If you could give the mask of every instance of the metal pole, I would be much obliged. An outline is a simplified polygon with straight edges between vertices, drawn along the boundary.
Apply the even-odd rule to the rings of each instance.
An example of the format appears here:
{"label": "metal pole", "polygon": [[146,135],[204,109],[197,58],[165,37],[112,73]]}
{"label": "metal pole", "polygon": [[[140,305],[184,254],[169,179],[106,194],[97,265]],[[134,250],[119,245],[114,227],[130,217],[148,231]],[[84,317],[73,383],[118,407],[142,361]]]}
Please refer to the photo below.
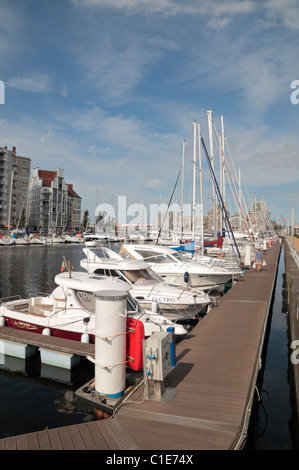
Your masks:
{"label": "metal pole", "polygon": [[294,205],[292,205],[291,210],[291,240],[293,247],[294,245]]}

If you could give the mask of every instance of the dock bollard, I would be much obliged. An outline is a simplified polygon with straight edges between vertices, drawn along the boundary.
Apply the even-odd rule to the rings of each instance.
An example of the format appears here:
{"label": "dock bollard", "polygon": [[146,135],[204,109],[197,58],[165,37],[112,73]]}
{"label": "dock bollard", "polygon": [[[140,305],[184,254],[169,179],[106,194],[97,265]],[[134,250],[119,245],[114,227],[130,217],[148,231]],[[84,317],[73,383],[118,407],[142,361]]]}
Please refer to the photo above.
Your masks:
{"label": "dock bollard", "polygon": [[99,393],[114,398],[122,396],[126,387],[126,322],[127,318],[126,311],[128,292],[121,290],[111,290],[107,291],[102,291],[95,294],[95,360],[93,361],[95,365],[95,390]]}

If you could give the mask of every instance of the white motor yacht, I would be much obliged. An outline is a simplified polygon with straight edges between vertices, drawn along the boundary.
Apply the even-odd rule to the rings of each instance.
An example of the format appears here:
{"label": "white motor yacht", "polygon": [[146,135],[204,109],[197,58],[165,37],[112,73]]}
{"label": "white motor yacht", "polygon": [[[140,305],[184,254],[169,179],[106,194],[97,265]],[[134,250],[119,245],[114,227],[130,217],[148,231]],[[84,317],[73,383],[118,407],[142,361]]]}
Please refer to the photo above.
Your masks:
{"label": "white motor yacht", "polygon": [[[129,292],[130,286],[122,280],[80,272],[72,272],[70,277],[69,272],[63,272],[55,276],[55,282],[57,286],[51,294],[47,295],[31,296],[25,299],[15,298],[0,299],[0,325],[26,330],[37,333],[50,334],[54,336],[80,341],[86,341],[86,334],[90,342],[94,342],[95,326],[95,293],[102,291],[113,290],[125,291]],[[145,311],[138,306],[132,296],[128,293],[127,315],[131,318],[141,321],[144,325],[144,336],[149,336],[155,332],[167,331],[168,327],[174,327],[174,335],[185,335],[188,330],[182,325],[176,325],[164,316]]]}
{"label": "white motor yacht", "polygon": [[13,244],[13,240],[12,237],[8,236],[2,236],[4,237],[0,238],[0,245],[11,245]]}
{"label": "white motor yacht", "polygon": [[75,244],[83,243],[83,238],[79,236],[73,235],[65,235],[65,237],[64,238],[66,243],[77,243]]}
{"label": "white motor yacht", "polygon": [[168,318],[174,321],[183,321],[190,320],[197,316],[206,307],[212,305],[213,301],[209,295],[201,290],[185,286],[167,283],[155,273],[145,261],[141,260],[124,259],[114,251],[105,247],[99,248],[83,248],[86,258],[80,261],[80,265],[91,274],[96,274],[114,277],[124,280],[131,285],[130,293],[144,309],[150,309],[155,312],[161,313]]}
{"label": "white motor yacht", "polygon": [[167,282],[190,286],[210,291],[223,291],[227,283],[232,280],[236,280],[245,273],[241,268],[235,269],[231,269],[222,265],[217,265],[204,263],[188,258],[183,254],[171,248],[165,246],[145,244],[144,245],[130,244],[123,244],[119,253],[123,258],[127,257],[138,260],[143,260],[147,262],[155,273],[156,273]]}

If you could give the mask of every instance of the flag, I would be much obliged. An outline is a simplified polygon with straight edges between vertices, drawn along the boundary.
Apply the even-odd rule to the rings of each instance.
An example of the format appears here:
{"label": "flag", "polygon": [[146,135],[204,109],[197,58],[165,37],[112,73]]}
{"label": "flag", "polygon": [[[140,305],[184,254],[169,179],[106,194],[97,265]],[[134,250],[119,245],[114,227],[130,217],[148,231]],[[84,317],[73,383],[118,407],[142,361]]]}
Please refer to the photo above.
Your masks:
{"label": "flag", "polygon": [[64,271],[66,267],[65,260],[63,260],[61,267],[61,272],[63,272]]}

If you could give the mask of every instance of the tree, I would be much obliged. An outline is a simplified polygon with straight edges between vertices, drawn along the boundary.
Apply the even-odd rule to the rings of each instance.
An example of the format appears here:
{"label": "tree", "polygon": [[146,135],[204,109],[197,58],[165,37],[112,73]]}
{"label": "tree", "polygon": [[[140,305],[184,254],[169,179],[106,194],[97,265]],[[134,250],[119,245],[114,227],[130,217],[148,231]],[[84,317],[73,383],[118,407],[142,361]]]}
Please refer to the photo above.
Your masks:
{"label": "tree", "polygon": [[90,220],[89,217],[89,211],[86,209],[83,213],[82,225],[82,229],[85,230],[86,230],[87,227]]}

